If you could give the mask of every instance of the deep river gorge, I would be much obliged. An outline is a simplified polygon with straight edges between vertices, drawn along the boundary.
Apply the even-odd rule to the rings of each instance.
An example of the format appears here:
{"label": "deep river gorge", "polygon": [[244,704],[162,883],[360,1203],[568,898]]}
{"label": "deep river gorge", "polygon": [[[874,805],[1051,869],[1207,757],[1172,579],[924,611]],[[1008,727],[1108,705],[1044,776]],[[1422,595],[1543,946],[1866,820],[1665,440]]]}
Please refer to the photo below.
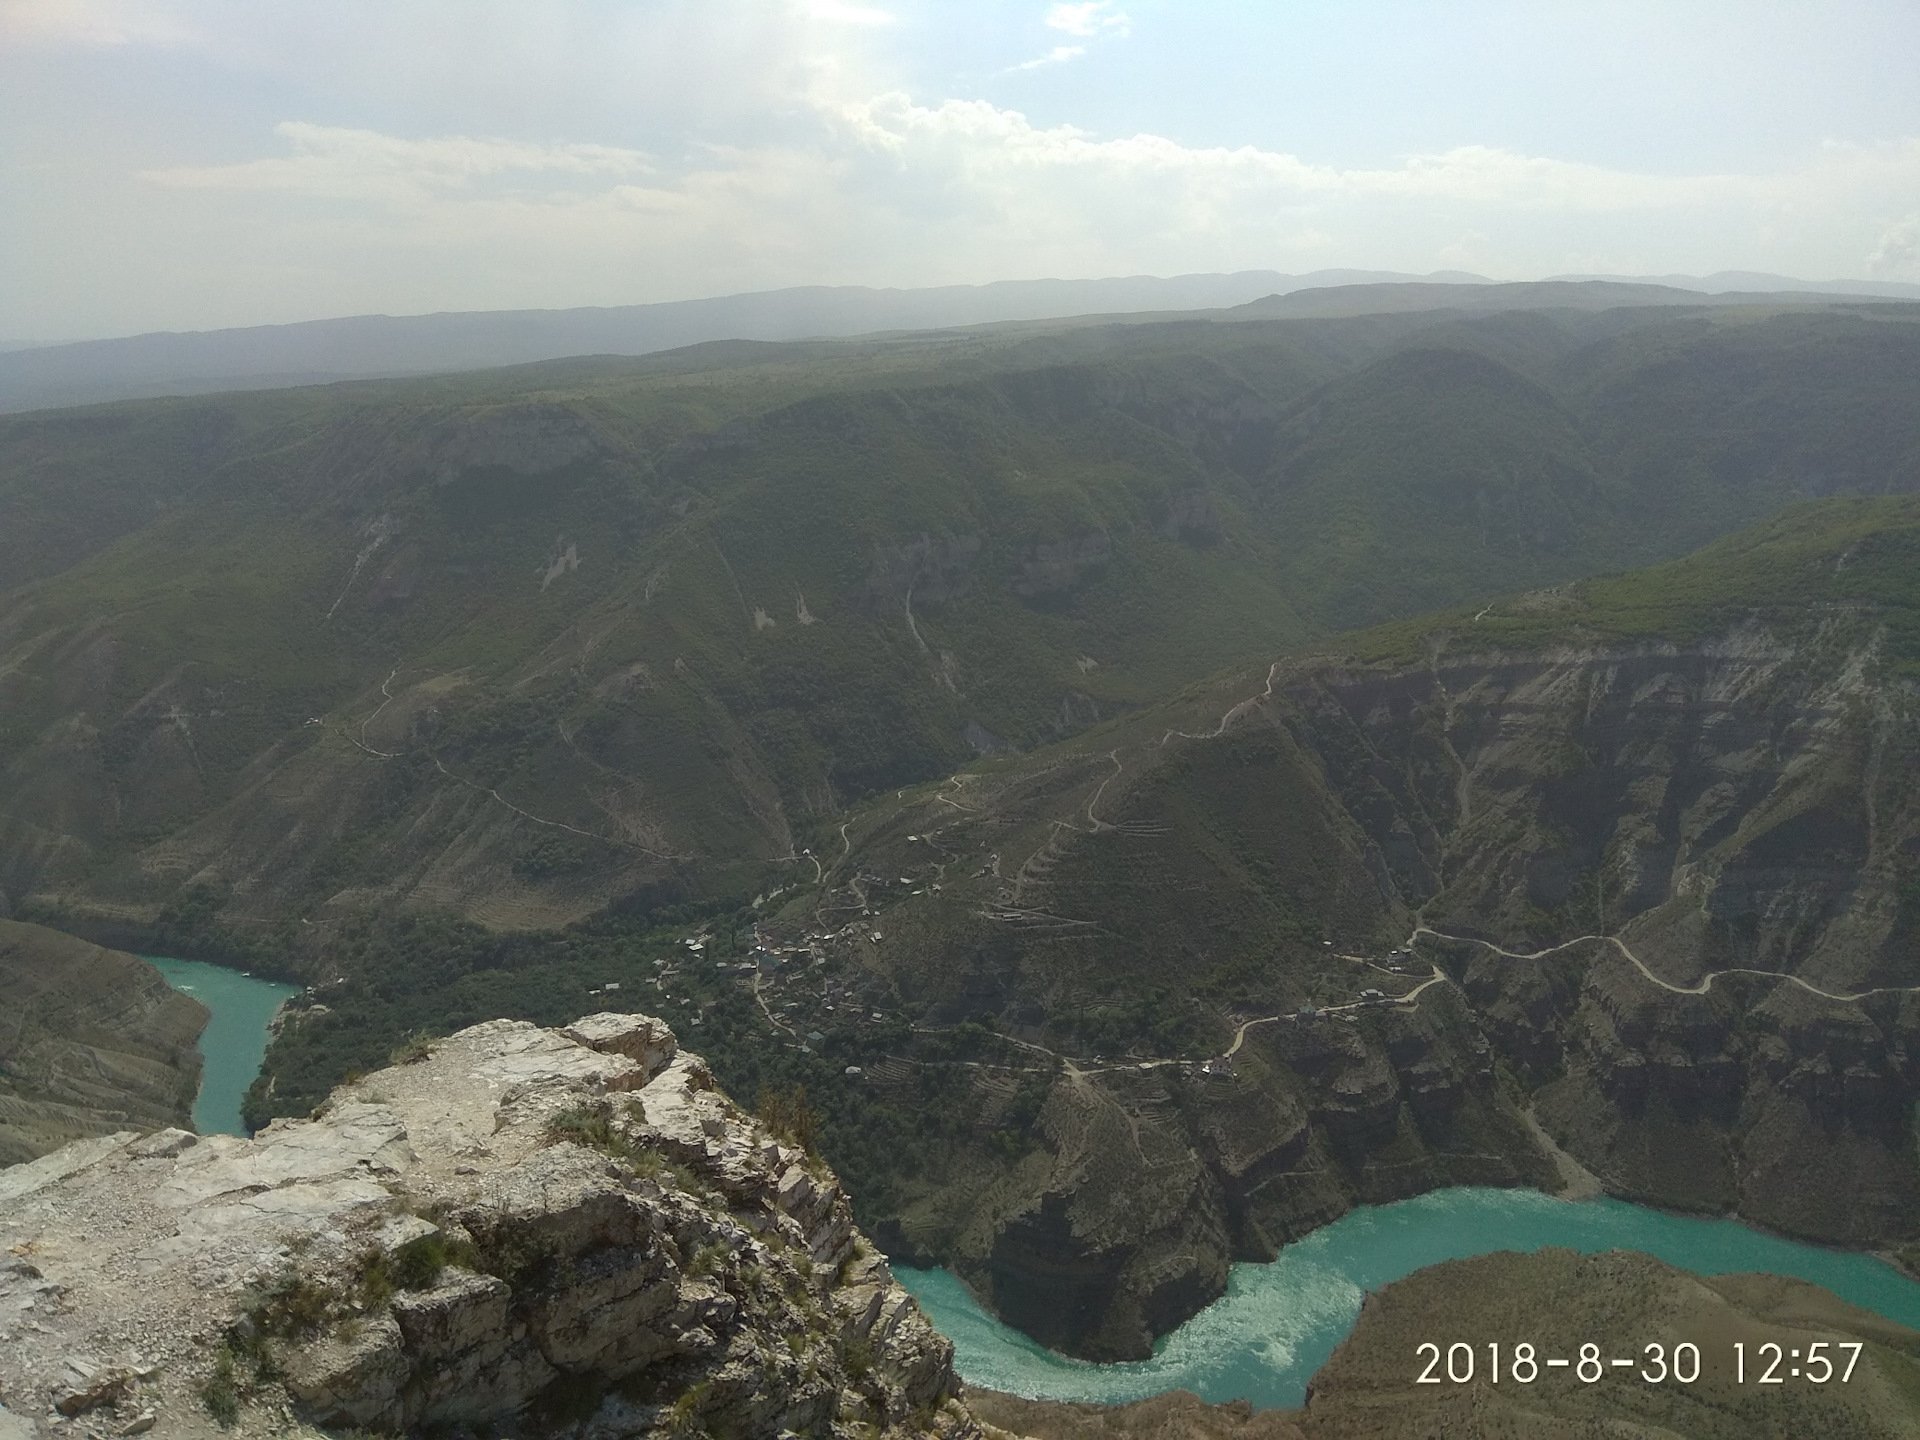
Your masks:
{"label": "deep river gorge", "polygon": [[[896,1267],[897,1276],[956,1347],[956,1369],[970,1383],[1035,1398],[1118,1403],[1185,1388],[1212,1402],[1243,1398],[1262,1408],[1302,1404],[1307,1383],[1352,1329],[1365,1294],[1432,1264],[1499,1251],[1560,1246],[1588,1253],[1629,1248],[1705,1275],[1758,1271],[1791,1276],[1825,1287],[1847,1302],[1920,1329],[1920,1285],[1873,1256],[1795,1242],[1726,1219],[1682,1216],[1609,1198],[1566,1202],[1532,1191],[1455,1187],[1384,1206],[1363,1207],[1285,1247],[1273,1263],[1233,1265],[1226,1295],[1161,1340],[1149,1360],[1099,1365],[1053,1354],[988,1314],[950,1272]],[[205,1063],[193,1120],[202,1133],[242,1134],[240,1103],[263,1062],[270,1020],[294,988],[201,962],[149,957],[171,985],[206,1004],[213,1016],[198,1044]]]}

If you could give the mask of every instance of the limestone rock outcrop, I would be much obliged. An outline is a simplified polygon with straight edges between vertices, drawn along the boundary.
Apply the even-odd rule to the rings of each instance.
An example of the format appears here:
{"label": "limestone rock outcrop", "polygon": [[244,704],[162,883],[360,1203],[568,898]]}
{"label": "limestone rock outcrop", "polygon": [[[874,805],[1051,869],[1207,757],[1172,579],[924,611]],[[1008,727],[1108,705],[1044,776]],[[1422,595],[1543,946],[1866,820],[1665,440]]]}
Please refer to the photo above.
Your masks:
{"label": "limestone rock outcrop", "polygon": [[981,1433],[959,1398],[950,1349],[853,1224],[846,1194],[820,1161],[778,1140],[719,1091],[702,1059],[680,1051],[666,1025],[647,1016],[598,1014],[556,1031],[508,1020],[476,1025],[340,1090],[312,1119],[276,1122],[251,1140],[169,1131],[86,1140],[0,1174],[0,1421],[10,1435],[207,1434],[217,1426],[283,1433],[289,1426],[404,1434],[429,1429],[582,1436],[973,1436]]}

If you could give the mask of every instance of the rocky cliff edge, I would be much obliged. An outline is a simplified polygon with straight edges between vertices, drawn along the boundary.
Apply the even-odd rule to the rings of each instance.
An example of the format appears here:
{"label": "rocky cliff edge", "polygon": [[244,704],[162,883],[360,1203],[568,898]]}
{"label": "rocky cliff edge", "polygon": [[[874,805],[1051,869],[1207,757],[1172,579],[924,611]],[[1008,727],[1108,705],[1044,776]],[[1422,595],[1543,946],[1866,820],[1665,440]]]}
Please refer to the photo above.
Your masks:
{"label": "rocky cliff edge", "polygon": [[958,1397],[950,1350],[853,1224],[846,1195],[823,1164],[777,1139],[718,1090],[705,1064],[652,1017],[601,1013],[559,1030],[496,1020],[414,1048],[390,1068],[343,1087],[311,1119],[276,1122],[249,1141],[170,1130],[84,1140],[0,1174],[0,1437],[281,1434],[307,1429],[574,1436],[587,1440],[634,1436],[975,1436],[982,1433]]}

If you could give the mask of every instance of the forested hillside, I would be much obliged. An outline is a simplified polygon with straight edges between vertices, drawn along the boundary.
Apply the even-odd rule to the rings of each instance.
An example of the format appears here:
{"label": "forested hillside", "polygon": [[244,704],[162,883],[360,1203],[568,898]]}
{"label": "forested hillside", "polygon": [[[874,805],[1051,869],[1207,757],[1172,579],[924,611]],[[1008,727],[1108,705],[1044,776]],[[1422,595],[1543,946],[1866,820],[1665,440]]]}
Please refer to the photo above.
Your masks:
{"label": "forested hillside", "polygon": [[401,905],[518,929],[567,923],[602,909],[739,897],[806,869],[850,804],[999,751],[1024,751],[1165,696],[1214,670],[1352,626],[1673,554],[1806,495],[1910,489],[1920,462],[1920,330],[1904,308],[1787,305],[1042,326],[867,342],[713,346],[646,360],[566,362],[445,379],[42,412],[0,423],[0,890],[51,915],[149,929],[180,908],[259,929]]}

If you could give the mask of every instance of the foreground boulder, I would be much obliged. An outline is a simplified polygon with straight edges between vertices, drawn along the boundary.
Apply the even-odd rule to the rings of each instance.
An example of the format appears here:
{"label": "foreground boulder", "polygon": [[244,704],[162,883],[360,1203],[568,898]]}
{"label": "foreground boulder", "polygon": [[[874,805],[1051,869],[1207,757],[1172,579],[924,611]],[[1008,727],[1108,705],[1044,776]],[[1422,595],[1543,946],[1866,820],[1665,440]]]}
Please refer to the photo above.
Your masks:
{"label": "foreground boulder", "polygon": [[204,1434],[217,1427],[282,1432],[295,1425],[389,1433],[433,1429],[607,1437],[685,1435],[975,1436],[981,1432],[957,1398],[950,1349],[853,1225],[846,1194],[819,1161],[779,1141],[718,1091],[706,1066],[651,1017],[601,1014],[559,1031],[503,1020],[468,1028],[338,1092],[312,1119],[276,1122],[250,1141],[172,1131],[84,1140],[0,1175],[0,1435]]}

